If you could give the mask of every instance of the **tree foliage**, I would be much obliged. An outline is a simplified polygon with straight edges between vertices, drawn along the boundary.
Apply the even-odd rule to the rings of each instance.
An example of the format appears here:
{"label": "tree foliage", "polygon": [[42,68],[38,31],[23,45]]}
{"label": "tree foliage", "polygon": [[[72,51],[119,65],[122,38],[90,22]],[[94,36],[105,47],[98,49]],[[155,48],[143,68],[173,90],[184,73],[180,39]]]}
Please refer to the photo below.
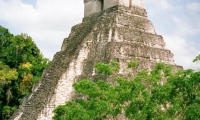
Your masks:
{"label": "tree foliage", "polygon": [[112,61],[108,64],[102,63],[98,63],[94,66],[98,71],[99,76],[101,74],[103,74],[107,76],[111,75],[119,70],[119,63]]}
{"label": "tree foliage", "polygon": [[31,37],[26,34],[14,35],[9,32],[9,30],[1,26],[0,27],[0,80],[0,119],[8,119],[13,112],[18,108],[16,107],[22,103],[22,101],[23,97],[27,95],[31,92],[32,86],[35,82],[39,81],[43,71],[48,66],[50,62],[48,59],[44,58],[40,51],[36,45],[33,41]]}
{"label": "tree foliage", "polygon": [[[110,117],[113,119],[117,118],[117,115],[124,114],[127,119],[144,120],[154,119],[159,120],[177,119],[188,120],[198,120],[200,117],[200,72],[195,72],[192,70],[181,70],[175,73],[172,72],[173,68],[163,63],[157,63],[155,67],[152,71],[142,71],[138,72],[136,77],[131,80],[128,80],[124,78],[114,78],[115,84],[106,82],[99,80],[96,82],[89,80],[82,80],[73,84],[76,94],[80,94],[84,96],[71,101],[66,102],[66,104],[58,106],[54,111],[55,115],[54,115],[53,119],[58,120],[79,120],[92,119],[101,120]],[[95,66],[97,69],[99,74],[112,75],[109,73],[113,73],[110,67],[110,64],[106,64],[100,63]],[[128,66],[131,68],[138,64],[137,62],[132,62],[133,66],[128,63]],[[102,72],[103,70],[107,71],[111,70],[110,72]]]}
{"label": "tree foliage", "polygon": [[197,56],[196,57],[193,61],[194,62],[196,62],[200,60],[200,54]]}

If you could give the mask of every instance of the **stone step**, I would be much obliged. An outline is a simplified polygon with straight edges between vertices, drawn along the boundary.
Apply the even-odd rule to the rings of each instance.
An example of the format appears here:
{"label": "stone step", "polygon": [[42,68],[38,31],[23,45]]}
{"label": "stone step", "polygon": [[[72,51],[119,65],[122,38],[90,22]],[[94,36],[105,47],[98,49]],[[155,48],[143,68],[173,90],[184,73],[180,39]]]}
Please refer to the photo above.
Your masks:
{"label": "stone step", "polygon": [[138,43],[146,45],[153,47],[160,48],[164,48],[166,44],[165,43],[162,36],[154,34],[153,34],[142,32],[141,31],[134,28],[121,27],[117,27],[116,29],[117,33],[117,38],[119,39],[115,39],[118,41],[125,42]]}

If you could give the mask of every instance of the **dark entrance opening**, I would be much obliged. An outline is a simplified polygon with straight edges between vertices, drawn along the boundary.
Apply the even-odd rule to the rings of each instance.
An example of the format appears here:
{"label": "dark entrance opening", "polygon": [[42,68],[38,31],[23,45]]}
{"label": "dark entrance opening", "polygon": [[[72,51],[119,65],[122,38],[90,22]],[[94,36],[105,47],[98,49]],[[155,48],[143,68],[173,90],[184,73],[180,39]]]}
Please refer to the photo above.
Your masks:
{"label": "dark entrance opening", "polygon": [[104,0],[100,0],[101,2],[101,12],[104,8]]}

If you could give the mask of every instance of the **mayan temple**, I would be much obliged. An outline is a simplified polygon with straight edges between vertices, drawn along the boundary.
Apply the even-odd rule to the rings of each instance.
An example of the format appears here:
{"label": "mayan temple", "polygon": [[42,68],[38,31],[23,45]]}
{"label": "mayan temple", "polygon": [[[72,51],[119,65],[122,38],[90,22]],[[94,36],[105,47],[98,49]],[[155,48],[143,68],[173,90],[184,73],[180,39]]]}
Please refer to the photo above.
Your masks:
{"label": "mayan temple", "polygon": [[146,11],[144,8],[143,0],[84,0],[85,8],[83,22],[72,27],[70,35],[64,39],[61,49],[61,51],[56,53],[50,67],[44,71],[41,81],[36,85],[35,85],[32,93],[28,98],[24,99],[24,103],[19,108],[12,117],[11,120],[52,120],[53,110],[59,105],[65,104],[65,102],[72,99],[74,95],[72,84],[76,81],[83,79],[90,79],[92,80],[97,79],[96,71],[93,67],[96,63],[101,62],[107,63],[112,60],[120,63],[120,68],[119,75],[126,75],[127,63],[133,60],[139,60],[138,70],[150,70],[154,67],[156,62],[162,62],[177,67],[174,62],[173,55],[169,50],[165,48],[165,43],[162,36],[156,34],[153,24],[148,20]]}

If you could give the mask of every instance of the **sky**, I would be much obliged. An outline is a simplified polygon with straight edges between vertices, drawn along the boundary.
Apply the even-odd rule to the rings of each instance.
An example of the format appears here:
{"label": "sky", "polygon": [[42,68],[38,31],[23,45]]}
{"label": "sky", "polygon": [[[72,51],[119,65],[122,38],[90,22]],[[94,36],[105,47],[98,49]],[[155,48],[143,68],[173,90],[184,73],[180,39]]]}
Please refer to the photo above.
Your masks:
{"label": "sky", "polygon": [[[11,33],[16,34],[26,33],[31,36],[45,57],[52,59],[54,54],[59,51],[60,51],[63,40],[68,36],[71,30],[71,27],[82,22],[84,11],[84,5],[83,0],[0,0],[0,25],[6,28],[8,28]],[[191,61],[200,53],[200,0],[144,0],[144,5],[146,10],[148,14],[148,19],[150,19],[154,26],[157,34],[162,35],[166,43],[167,49],[171,50],[174,55],[175,63],[182,66],[186,69],[190,68],[195,69],[199,66]]]}

